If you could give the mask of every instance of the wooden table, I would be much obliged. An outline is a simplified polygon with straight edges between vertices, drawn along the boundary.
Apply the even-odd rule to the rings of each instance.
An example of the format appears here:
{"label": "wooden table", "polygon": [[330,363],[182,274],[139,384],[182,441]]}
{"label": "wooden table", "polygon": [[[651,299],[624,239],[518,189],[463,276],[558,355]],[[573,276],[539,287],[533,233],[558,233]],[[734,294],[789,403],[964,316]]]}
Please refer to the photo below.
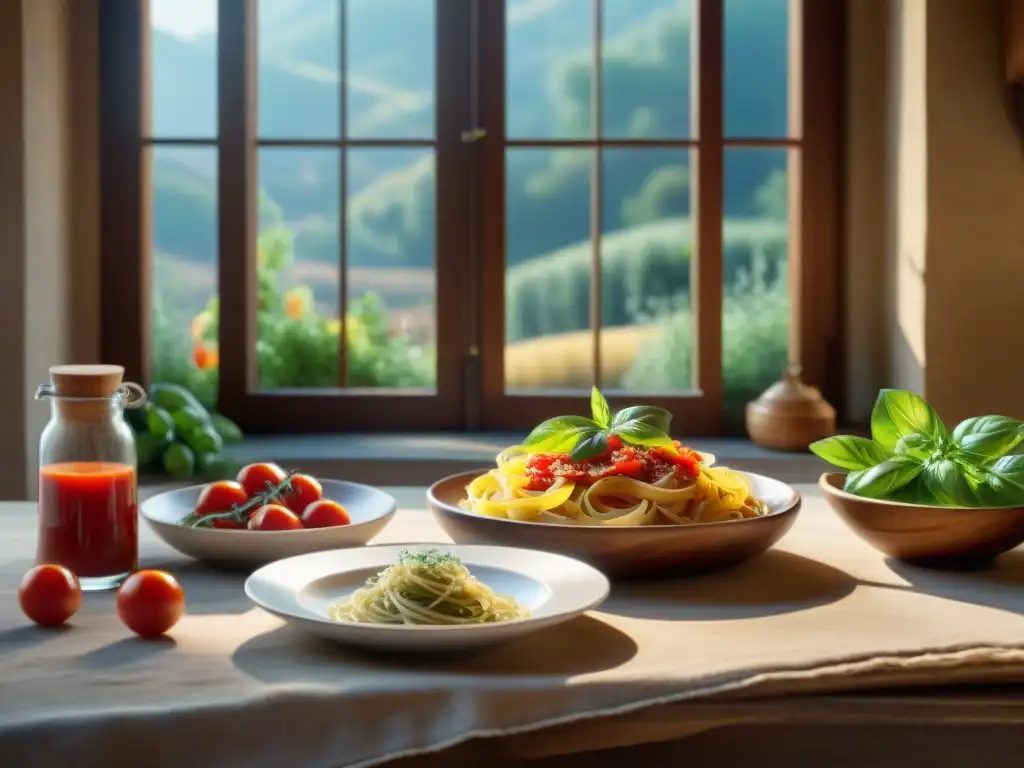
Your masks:
{"label": "wooden table", "polygon": [[[693,579],[617,585],[609,601],[589,617],[472,658],[441,661],[370,658],[302,637],[246,602],[238,575],[213,572],[171,551],[142,527],[143,566],[169,568],[180,577],[189,599],[189,614],[164,643],[143,643],[129,636],[113,616],[111,595],[88,595],[72,629],[55,633],[28,626],[17,610],[14,592],[34,553],[35,507],[27,503],[0,506],[0,766],[271,766],[360,766],[407,751],[450,746],[442,759],[420,755],[397,760],[399,765],[509,765],[532,760],[541,765],[594,765],[593,750],[618,763],[622,747],[640,764],[733,765],[755,760],[764,765],[980,766],[1019,765],[1024,727],[1024,549],[1008,554],[991,572],[959,575],[922,572],[886,561],[846,532],[809,485],[801,518],[777,550],[732,571]],[[436,540],[439,534],[427,512],[410,508],[382,536],[382,540]],[[422,489],[395,489],[402,506],[421,504]],[[916,688],[885,692],[878,689],[912,683]]]}

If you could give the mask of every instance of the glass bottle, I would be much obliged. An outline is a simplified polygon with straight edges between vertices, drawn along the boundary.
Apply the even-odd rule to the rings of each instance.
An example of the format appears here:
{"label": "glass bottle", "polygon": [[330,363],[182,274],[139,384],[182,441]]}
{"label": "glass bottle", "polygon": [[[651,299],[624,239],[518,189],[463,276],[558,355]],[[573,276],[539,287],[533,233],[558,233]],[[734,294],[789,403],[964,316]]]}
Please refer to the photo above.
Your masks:
{"label": "glass bottle", "polygon": [[51,417],[40,438],[37,563],[58,563],[78,575],[83,590],[91,591],[116,588],[138,565],[138,524],[137,465],[133,433],[122,415],[125,408],[141,408],[147,396],[138,384],[122,382],[124,367],[108,365],[65,365],[49,368],[51,383],[39,387],[34,398],[51,400]]}

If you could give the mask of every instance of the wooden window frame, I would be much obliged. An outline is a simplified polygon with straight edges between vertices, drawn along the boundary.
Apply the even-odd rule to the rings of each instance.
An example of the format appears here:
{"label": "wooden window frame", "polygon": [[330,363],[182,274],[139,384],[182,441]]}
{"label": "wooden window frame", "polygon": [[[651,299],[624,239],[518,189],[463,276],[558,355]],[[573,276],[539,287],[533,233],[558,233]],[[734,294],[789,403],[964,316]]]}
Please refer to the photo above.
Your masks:
{"label": "wooden window frame", "polygon": [[[105,360],[124,364],[132,379],[150,381],[151,343],[149,242],[151,207],[148,148],[157,144],[203,145],[218,149],[220,345],[220,410],[253,432],[324,432],[350,430],[526,429],[545,417],[587,410],[588,392],[514,395],[504,391],[505,169],[507,146],[671,146],[693,150],[698,167],[695,205],[697,244],[692,283],[697,323],[695,364],[699,393],[637,398],[673,410],[689,436],[723,432],[722,351],[722,258],[725,149],[733,147],[790,147],[790,204],[791,356],[834,403],[842,406],[841,304],[839,287],[844,16],[845,0],[791,0],[790,125],[801,126],[797,138],[745,139],[724,136],[723,87],[724,0],[699,0],[695,19],[696,123],[691,139],[672,141],[610,141],[600,137],[576,142],[508,141],[505,129],[505,3],[451,0],[436,3],[436,133],[433,142],[353,141],[344,137],[345,86],[340,93],[342,137],[339,141],[256,141],[256,0],[218,3],[218,133],[215,139],[148,139],[148,3],[101,0],[101,219],[102,259],[101,348]],[[256,158],[260,146],[432,146],[435,150],[437,379],[435,393],[366,389],[257,391],[255,372],[255,264]],[[340,215],[341,317],[345,321],[345,215]],[[591,315],[600,318],[597,238],[593,236],[594,262]],[[594,0],[595,58],[601,57],[600,0]],[[600,184],[593,185],[592,210],[600,210]],[[345,205],[345,164],[342,158],[340,205]],[[600,368],[600,344],[594,331],[595,368]],[[601,148],[596,149],[595,177],[599,182]],[[341,376],[345,376],[345,349],[339,349]],[[593,234],[600,233],[599,215],[591,217]],[[593,106],[600,126],[600,95]],[[613,408],[626,402],[612,392]],[[593,91],[600,94],[600,67]]]}

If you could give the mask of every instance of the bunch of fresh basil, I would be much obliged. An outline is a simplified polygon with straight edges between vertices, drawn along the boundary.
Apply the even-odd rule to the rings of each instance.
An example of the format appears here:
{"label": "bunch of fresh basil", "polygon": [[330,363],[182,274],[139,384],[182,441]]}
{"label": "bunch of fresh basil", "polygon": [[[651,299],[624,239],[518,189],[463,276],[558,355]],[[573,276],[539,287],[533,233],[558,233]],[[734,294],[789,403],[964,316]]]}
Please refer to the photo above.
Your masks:
{"label": "bunch of fresh basil", "polygon": [[672,414],[661,408],[650,406],[633,406],[622,409],[613,415],[603,394],[594,386],[591,396],[592,418],[577,416],[562,416],[546,420],[537,426],[527,437],[522,445],[534,452],[564,453],[571,452],[572,461],[581,461],[598,456],[607,451],[610,437],[615,435],[625,442],[639,446],[669,446],[674,445],[668,432]]}
{"label": "bunch of fresh basil", "polygon": [[1024,423],[1011,418],[993,415],[970,418],[962,422],[950,433],[931,406],[920,396],[905,390],[885,389],[880,392],[871,416],[871,439],[849,436],[836,436],[815,442],[809,447],[813,454],[848,472],[843,490],[864,497],[930,505],[966,507],[1024,505],[1024,456],[1015,452],[1024,437]]}

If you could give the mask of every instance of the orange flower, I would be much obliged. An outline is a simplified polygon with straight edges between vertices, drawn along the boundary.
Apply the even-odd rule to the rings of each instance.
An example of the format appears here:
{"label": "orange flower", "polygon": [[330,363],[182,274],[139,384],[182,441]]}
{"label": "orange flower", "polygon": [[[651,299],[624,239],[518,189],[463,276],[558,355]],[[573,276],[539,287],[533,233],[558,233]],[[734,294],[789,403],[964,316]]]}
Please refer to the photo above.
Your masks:
{"label": "orange flower", "polygon": [[193,350],[193,360],[196,366],[200,370],[206,370],[216,368],[219,364],[219,351],[216,344],[206,344],[199,342],[194,345]]}
{"label": "orange flower", "polygon": [[292,319],[300,319],[306,313],[306,302],[303,294],[295,290],[291,290],[285,293],[284,302],[284,307],[287,316]]}

